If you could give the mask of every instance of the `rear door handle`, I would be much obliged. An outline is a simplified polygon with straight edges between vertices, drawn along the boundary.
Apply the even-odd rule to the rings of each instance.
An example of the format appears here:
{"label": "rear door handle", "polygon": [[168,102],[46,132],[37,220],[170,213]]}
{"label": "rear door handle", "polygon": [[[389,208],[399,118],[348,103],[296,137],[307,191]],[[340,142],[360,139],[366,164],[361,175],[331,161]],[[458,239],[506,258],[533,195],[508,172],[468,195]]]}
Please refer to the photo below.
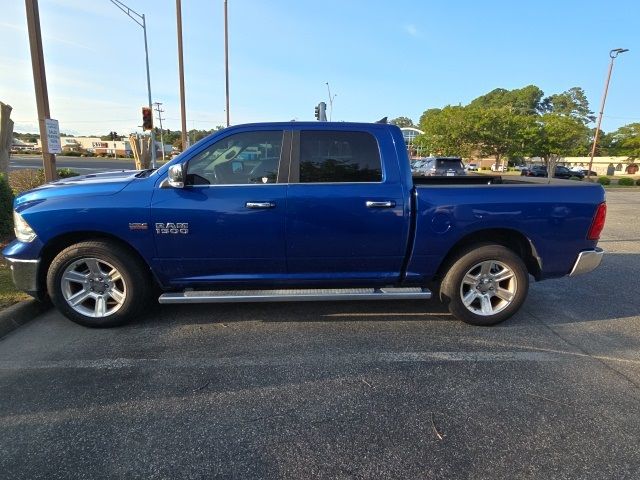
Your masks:
{"label": "rear door handle", "polygon": [[394,208],[396,205],[395,201],[366,201],[366,207],[369,208]]}
{"label": "rear door handle", "polygon": [[268,209],[273,208],[276,206],[275,202],[255,202],[250,201],[246,202],[245,207],[249,209]]}

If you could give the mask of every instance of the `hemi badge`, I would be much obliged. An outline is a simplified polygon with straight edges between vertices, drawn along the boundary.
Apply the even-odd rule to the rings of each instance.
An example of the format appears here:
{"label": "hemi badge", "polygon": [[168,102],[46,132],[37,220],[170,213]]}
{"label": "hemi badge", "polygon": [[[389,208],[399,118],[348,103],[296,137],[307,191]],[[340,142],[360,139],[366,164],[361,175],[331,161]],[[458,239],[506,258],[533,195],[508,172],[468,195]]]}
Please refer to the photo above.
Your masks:
{"label": "hemi badge", "polygon": [[146,223],[129,223],[129,229],[132,230],[147,230],[148,228],[148,224]]}

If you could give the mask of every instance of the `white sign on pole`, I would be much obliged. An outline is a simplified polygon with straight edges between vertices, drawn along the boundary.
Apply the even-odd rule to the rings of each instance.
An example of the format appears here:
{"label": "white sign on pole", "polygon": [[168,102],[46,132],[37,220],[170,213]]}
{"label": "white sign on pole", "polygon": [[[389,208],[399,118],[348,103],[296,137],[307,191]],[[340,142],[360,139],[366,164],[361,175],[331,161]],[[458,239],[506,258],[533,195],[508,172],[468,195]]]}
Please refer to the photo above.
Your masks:
{"label": "white sign on pole", "polygon": [[52,119],[45,119],[45,123],[47,132],[47,138],[48,152],[52,154],[58,154],[62,152],[60,137],[59,124],[58,120]]}

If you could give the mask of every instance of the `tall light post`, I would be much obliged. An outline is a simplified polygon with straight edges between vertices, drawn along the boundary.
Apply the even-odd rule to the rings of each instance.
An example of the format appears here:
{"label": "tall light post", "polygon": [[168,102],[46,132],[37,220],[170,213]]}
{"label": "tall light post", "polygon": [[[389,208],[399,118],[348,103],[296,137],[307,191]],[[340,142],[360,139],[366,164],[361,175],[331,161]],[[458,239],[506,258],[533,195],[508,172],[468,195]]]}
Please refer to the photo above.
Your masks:
{"label": "tall light post", "polygon": [[587,178],[592,181],[590,173],[591,172],[596,149],[604,110],[611,76],[614,62],[618,55],[628,51],[628,49],[618,48],[610,51],[609,56],[610,56],[610,60],[607,77],[600,107],[591,153],[588,173]]}
{"label": "tall light post", "polygon": [[[145,16],[144,14],[140,14],[131,9],[119,0],[109,0],[115,5],[137,24],[143,29],[144,37],[147,82],[148,92],[148,107],[152,110],[152,99],[150,81],[149,59],[148,50],[146,25]],[[151,164],[152,168],[156,168],[156,159],[155,136],[153,129],[150,130],[151,144]]]}
{"label": "tall light post", "polygon": [[180,90],[181,120],[181,125],[182,135],[181,133],[182,146],[181,150],[183,151],[187,149],[189,145],[187,129],[185,93],[184,70],[182,32],[182,27],[181,0],[176,0],[177,37],[178,47],[179,86]]}
{"label": "tall light post", "polygon": [[329,121],[333,121],[332,120],[333,100],[337,94],[331,95],[330,87],[328,82],[325,82],[327,86],[329,99]]}
{"label": "tall light post", "polygon": [[228,50],[228,25],[227,4],[227,0],[224,0],[224,38],[225,60],[225,75],[226,83],[225,81],[226,93],[226,126],[229,127],[230,126],[229,97],[229,73]]}

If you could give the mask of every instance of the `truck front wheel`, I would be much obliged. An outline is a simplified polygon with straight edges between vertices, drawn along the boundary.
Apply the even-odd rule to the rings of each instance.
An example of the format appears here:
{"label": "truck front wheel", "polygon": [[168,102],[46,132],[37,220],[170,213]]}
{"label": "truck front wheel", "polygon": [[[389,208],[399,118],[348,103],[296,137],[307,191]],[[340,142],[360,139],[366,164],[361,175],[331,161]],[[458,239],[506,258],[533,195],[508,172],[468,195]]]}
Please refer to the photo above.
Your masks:
{"label": "truck front wheel", "polygon": [[494,325],[507,319],[517,312],[523,304],[527,294],[529,281],[527,269],[522,259],[511,250],[501,245],[486,244],[465,249],[452,262],[441,284],[441,298],[448,303],[449,311],[457,318],[469,324],[483,326]]}
{"label": "truck front wheel", "polygon": [[48,292],[55,306],[72,321],[88,327],[109,327],[121,325],[132,319],[145,306],[150,294],[150,281],[140,260],[127,250],[114,242],[100,240],[83,242],[67,247],[54,258],[48,270],[47,279]]}

